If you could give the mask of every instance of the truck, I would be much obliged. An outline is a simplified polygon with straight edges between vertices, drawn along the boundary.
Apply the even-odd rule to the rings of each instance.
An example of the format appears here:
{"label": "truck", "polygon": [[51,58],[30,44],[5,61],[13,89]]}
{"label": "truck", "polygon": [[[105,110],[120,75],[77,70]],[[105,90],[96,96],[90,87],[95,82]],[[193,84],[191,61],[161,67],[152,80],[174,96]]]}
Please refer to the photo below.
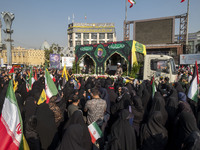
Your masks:
{"label": "truck", "polygon": [[[127,73],[128,74],[131,70],[133,66],[134,63],[141,64],[141,68],[138,73],[139,73],[139,77],[144,80],[145,80],[149,79],[150,81],[153,75],[156,80],[161,76],[165,77],[169,77],[170,81],[171,82],[177,81],[176,80],[176,70],[174,61],[173,57],[168,56],[164,55],[147,55],[146,52],[146,46],[136,41],[132,40],[128,41],[124,41],[104,43],[95,44],[79,45],[75,47],[75,58],[76,70],[80,70],[81,69],[77,69],[79,63],[83,60],[84,60],[84,65],[88,66],[94,69],[94,74],[107,74],[111,73],[110,75],[114,74],[116,69],[117,63],[121,63],[122,66]],[[77,72],[75,73],[79,73],[81,72]]]}
{"label": "truck", "polygon": [[176,82],[177,80],[177,73],[173,57],[165,55],[146,55],[144,58],[144,67],[143,80],[151,80],[151,79],[153,76],[156,81],[159,81],[159,79],[162,75],[162,77],[167,77],[169,78],[169,82]]}

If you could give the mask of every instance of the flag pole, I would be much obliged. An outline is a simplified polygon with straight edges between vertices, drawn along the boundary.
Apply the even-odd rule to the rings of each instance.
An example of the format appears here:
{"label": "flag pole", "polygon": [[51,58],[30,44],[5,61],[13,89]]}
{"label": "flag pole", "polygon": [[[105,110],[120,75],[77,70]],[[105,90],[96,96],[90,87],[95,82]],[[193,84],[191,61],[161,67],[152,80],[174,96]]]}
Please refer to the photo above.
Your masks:
{"label": "flag pole", "polygon": [[125,0],[125,22],[127,22],[127,0]]}
{"label": "flag pole", "polygon": [[188,31],[189,27],[188,29],[189,23],[189,8],[190,0],[188,0],[187,9],[187,25],[186,38],[186,47],[188,44]]}
{"label": "flag pole", "polygon": [[124,40],[126,40],[126,29],[127,15],[127,0],[125,0],[125,15],[124,26],[123,31],[124,29]]}

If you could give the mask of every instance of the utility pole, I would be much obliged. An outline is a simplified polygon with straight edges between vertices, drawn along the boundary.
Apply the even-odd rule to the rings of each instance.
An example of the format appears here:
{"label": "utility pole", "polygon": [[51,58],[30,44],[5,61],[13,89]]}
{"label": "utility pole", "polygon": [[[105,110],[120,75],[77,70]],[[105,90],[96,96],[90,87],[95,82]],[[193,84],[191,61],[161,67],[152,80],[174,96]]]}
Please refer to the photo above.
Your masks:
{"label": "utility pole", "polygon": [[188,29],[189,25],[189,6],[190,0],[188,0],[187,9],[187,26],[186,39],[186,45],[188,45],[188,31],[189,27]]}
{"label": "utility pole", "polygon": [[187,7],[187,22],[186,35],[186,53],[189,53],[190,47],[189,49],[188,41],[188,37],[189,23],[189,8],[190,0],[188,0]]}
{"label": "utility pole", "polygon": [[127,22],[127,0],[125,0],[125,22]]}

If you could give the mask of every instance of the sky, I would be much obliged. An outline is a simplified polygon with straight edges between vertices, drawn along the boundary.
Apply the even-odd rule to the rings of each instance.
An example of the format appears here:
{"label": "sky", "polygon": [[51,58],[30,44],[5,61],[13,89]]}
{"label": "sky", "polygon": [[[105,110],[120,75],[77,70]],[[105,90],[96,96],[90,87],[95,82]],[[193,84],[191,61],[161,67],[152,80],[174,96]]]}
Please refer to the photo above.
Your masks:
{"label": "sky", "polygon": [[[117,41],[123,40],[123,24],[125,17],[125,0],[57,0],[0,0],[0,12],[11,12],[15,14],[15,18],[12,25],[14,32],[12,35],[12,39],[14,40],[14,46],[20,46],[26,48],[40,48],[42,44],[45,40],[51,45],[53,43],[59,44],[60,46],[67,47],[67,36],[68,16],[71,20],[68,22],[71,23],[73,14],[75,18],[73,22],[81,23],[79,22],[96,23],[115,23]],[[181,0],[136,0],[136,5],[129,9],[130,4],[128,2],[128,13],[127,20],[135,20],[148,19],[162,17],[173,16],[183,14],[187,12],[187,0],[180,4]],[[190,0],[189,25],[189,33],[200,31],[200,0]],[[178,31],[179,23],[176,22],[176,34]],[[1,16],[0,18],[3,24],[3,29],[5,28],[5,24]],[[2,38],[5,38],[5,35],[2,31]],[[85,14],[88,17],[85,21]]]}

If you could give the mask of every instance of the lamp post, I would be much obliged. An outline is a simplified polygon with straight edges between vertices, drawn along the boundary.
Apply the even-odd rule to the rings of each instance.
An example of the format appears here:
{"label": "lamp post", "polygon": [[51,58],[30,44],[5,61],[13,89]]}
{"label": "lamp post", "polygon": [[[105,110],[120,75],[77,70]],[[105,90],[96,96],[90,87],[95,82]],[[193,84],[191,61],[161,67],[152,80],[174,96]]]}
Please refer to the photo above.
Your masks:
{"label": "lamp post", "polygon": [[12,65],[12,54],[11,49],[13,40],[11,39],[11,35],[13,32],[13,30],[11,30],[12,22],[13,21],[15,17],[13,13],[7,12],[3,12],[1,13],[3,20],[4,18],[5,26],[6,24],[6,29],[3,31],[6,33],[6,37],[5,42],[6,40],[7,54],[7,65]]}
{"label": "lamp post", "polygon": [[2,51],[2,39],[1,32],[2,24],[0,19],[0,51]]}

